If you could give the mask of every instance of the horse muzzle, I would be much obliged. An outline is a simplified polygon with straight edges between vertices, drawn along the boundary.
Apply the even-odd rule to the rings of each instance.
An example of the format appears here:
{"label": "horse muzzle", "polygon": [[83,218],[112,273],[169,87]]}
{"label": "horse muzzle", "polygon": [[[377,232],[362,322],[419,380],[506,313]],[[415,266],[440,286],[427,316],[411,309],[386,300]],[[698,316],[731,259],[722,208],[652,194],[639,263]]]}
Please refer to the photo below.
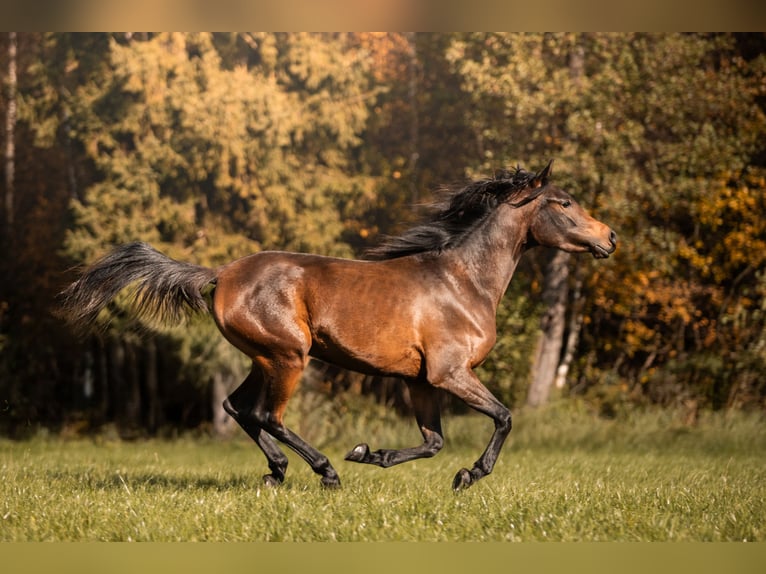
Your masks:
{"label": "horse muzzle", "polygon": [[599,259],[608,258],[616,250],[617,244],[617,236],[615,232],[610,230],[609,241],[609,246],[605,247],[599,243],[595,243],[591,245],[591,252],[595,259]]}

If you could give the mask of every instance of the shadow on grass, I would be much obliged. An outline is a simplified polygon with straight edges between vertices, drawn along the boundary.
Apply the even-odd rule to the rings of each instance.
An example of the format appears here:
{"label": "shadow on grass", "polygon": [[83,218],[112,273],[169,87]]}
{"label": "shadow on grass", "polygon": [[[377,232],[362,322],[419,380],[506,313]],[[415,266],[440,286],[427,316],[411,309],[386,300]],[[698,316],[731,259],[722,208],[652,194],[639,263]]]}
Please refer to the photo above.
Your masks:
{"label": "shadow on grass", "polygon": [[[102,472],[96,472],[69,470],[50,470],[46,473],[50,481],[67,482],[74,482],[84,488],[98,490],[126,490],[130,492],[137,490],[166,489],[183,491],[190,490],[201,490],[223,492],[234,490],[253,490],[267,488],[262,482],[260,476],[194,476],[186,474],[173,474],[165,472],[157,473],[141,472],[111,473],[107,476]],[[291,489],[290,484],[280,485],[280,489]]]}

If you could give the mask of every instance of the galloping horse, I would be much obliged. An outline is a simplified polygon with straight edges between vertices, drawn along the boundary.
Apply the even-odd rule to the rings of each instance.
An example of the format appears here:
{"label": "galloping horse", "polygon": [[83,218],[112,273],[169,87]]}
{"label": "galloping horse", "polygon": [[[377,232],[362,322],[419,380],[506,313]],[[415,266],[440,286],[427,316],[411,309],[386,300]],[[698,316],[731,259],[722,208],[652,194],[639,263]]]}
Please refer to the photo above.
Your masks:
{"label": "galloping horse", "polygon": [[[537,174],[518,168],[452,190],[428,220],[373,250],[369,259],[362,261],[266,250],[213,269],[172,260],[142,242],[120,246],[85,270],[81,277],[64,291],[64,308],[71,322],[82,327],[94,323],[101,310],[127,287],[134,314],[173,324],[191,312],[210,312],[224,337],[253,360],[251,373],[223,403],[225,409],[264,452],[271,472],[263,477],[266,484],[277,485],[283,482],[288,460],[274,439],[282,442],[302,457],[330,488],[341,483],[329,459],[283,424],[285,409],[311,356],[362,373],[401,377],[408,386],[414,413],[423,437],[422,444],[410,448],[372,450],[364,443],[356,446],[346,455],[346,460],[386,467],[437,454],[444,444],[437,389],[446,390],[494,421],[494,431],[486,448],[471,469],[459,469],[452,486],[457,491],[490,474],[511,427],[511,414],[475,376],[473,369],[483,361],[496,341],[496,310],[524,251],[539,244],[572,252],[589,252],[596,258],[607,258],[616,248],[616,235],[608,226],[592,218],[566,192],[549,183],[551,162]],[[212,306],[203,294],[212,287]]]}

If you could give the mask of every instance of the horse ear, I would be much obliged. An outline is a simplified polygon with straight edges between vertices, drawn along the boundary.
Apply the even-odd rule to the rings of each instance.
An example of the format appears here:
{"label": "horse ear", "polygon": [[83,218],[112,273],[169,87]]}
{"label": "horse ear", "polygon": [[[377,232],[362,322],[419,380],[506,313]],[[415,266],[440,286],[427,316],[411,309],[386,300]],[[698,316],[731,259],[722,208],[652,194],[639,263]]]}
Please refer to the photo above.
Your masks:
{"label": "horse ear", "polygon": [[532,181],[531,187],[534,188],[542,187],[548,183],[548,179],[552,173],[552,169],[553,159],[551,159],[545,167],[539,172],[535,175]]}

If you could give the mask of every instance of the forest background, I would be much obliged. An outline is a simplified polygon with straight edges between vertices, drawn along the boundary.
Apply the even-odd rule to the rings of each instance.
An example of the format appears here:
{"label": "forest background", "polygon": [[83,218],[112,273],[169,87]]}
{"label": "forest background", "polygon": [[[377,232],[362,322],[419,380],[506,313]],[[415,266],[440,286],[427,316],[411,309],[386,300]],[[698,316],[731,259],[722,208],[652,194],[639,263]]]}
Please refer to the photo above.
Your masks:
{"label": "forest background", "polygon": [[[358,258],[384,234],[395,234],[412,224],[439,185],[492,174],[494,170],[519,165],[535,171],[554,158],[554,181],[617,231],[621,242],[613,258],[600,262],[541,249],[526,255],[498,311],[498,344],[478,375],[508,406],[541,405],[555,397],[582,401],[599,414],[612,417],[647,404],[682,408],[691,424],[701,409],[765,409],[766,398],[766,34],[292,33],[151,34],[147,33],[7,33],[0,36],[0,115],[3,119],[2,246],[0,297],[0,433],[19,437],[42,428],[77,433],[112,426],[125,436],[200,428],[221,434],[229,428],[219,402],[247,373],[245,359],[223,341],[210,321],[147,335],[125,321],[116,308],[104,334],[79,340],[55,315],[56,295],[73,277],[73,267],[93,260],[117,243],[145,240],[174,258],[214,266],[261,249],[284,249]],[[317,398],[332,392],[371,396],[404,412],[408,407],[407,391],[398,381],[362,376],[314,363],[303,386]]]}

